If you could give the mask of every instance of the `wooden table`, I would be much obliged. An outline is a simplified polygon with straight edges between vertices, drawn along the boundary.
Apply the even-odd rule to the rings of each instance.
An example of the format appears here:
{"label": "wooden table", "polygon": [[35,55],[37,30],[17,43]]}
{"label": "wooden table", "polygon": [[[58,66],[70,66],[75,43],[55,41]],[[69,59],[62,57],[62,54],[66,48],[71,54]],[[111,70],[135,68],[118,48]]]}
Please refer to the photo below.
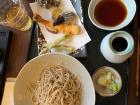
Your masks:
{"label": "wooden table", "polygon": [[[8,58],[6,72],[7,70],[6,77],[16,77],[22,67],[27,61],[29,47],[30,43],[30,39],[31,37],[30,32],[21,32],[17,30],[13,30],[13,33],[10,45],[9,55]],[[133,35],[135,42],[135,50],[133,55],[131,59],[131,73],[129,85],[129,98],[128,105],[140,105],[140,82],[138,76],[140,76],[140,72],[138,72],[140,69],[140,39],[140,35],[138,35],[138,27],[140,33],[140,24],[138,24],[138,18],[140,18],[140,12],[138,13],[137,11],[137,13],[133,22],[134,22],[134,30]],[[140,6],[140,1],[138,0],[137,1],[138,6]],[[28,2],[31,2],[33,0],[28,0]]]}

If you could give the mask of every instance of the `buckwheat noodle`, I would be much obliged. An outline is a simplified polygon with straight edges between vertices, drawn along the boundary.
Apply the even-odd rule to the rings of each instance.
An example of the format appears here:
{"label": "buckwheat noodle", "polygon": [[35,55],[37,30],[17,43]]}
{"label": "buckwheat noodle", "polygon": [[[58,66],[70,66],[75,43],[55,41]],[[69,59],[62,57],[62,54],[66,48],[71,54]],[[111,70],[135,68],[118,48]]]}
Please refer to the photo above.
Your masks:
{"label": "buckwheat noodle", "polygon": [[32,84],[32,92],[31,99],[34,105],[80,105],[81,103],[81,83],[75,75],[73,74],[63,66],[61,65],[47,65],[44,69],[40,76],[40,78],[36,83]]}

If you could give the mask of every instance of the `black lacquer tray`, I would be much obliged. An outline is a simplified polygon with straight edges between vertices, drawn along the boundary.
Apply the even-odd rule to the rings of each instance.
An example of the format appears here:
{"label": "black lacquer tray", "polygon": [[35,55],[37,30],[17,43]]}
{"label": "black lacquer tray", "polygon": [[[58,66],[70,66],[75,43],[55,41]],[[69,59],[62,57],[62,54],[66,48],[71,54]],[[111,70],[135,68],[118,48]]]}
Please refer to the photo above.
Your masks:
{"label": "black lacquer tray", "polygon": [[[108,31],[102,30],[94,26],[89,19],[88,14],[88,6],[90,2],[90,0],[76,0],[76,3],[75,0],[71,0],[71,1],[75,8],[78,14],[86,29],[92,40],[93,41],[89,42],[86,46],[87,50],[87,57],[77,58],[87,69],[91,75],[92,76],[95,71],[100,67],[105,66],[109,66],[115,68],[120,74],[122,78],[122,87],[120,92],[116,95],[112,97],[103,97],[99,95],[96,92],[96,104],[94,105],[127,105],[128,99],[128,89],[129,75],[131,70],[128,68],[130,68],[129,65],[130,59],[123,63],[119,64],[113,64],[108,62],[102,55],[100,51],[100,44],[103,38],[112,31]],[[29,60],[34,57],[38,55],[37,44],[37,38],[38,36],[36,32],[33,32],[32,38],[29,55]],[[131,35],[132,31],[133,23],[130,23],[128,26],[122,29],[121,30],[129,32]],[[36,26],[35,25],[35,30],[39,29]]]}
{"label": "black lacquer tray", "polygon": [[2,93],[3,93],[4,79],[5,69],[6,71],[5,66],[6,68],[6,64],[8,53],[8,48],[11,35],[10,37],[10,31],[6,30],[0,30],[0,100],[1,102]]}

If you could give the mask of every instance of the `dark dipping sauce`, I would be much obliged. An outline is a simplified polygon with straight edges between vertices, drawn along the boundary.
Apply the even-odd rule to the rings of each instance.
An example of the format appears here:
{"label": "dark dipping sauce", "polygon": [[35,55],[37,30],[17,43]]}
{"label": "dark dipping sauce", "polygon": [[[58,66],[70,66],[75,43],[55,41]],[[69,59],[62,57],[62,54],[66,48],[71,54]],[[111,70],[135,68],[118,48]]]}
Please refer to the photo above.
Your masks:
{"label": "dark dipping sauce", "polygon": [[127,14],[127,9],[123,2],[120,0],[102,0],[96,5],[95,9],[94,14],[96,20],[101,24],[105,26],[113,27],[118,25],[126,18]]}
{"label": "dark dipping sauce", "polygon": [[121,37],[119,37],[115,38],[112,42],[112,45],[113,49],[117,51],[118,52],[119,52],[123,51],[127,48],[128,44],[126,40],[127,39],[125,39]]}

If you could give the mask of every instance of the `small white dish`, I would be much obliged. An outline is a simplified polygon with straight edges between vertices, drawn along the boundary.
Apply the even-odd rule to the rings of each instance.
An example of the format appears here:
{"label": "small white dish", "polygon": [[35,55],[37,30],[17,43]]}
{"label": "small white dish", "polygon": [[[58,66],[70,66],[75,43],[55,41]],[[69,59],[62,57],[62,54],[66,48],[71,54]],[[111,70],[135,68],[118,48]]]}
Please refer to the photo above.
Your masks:
{"label": "small white dish", "polygon": [[[88,8],[88,15],[92,23],[97,27],[101,29],[108,30],[117,30],[122,28],[126,26],[131,22],[135,15],[136,11],[136,5],[135,0],[120,0],[123,2],[127,9],[127,17],[123,20],[124,21],[119,24],[119,25],[112,27],[105,26],[99,23],[95,18],[93,14],[94,14],[94,12],[96,5],[102,0],[91,0],[91,1]],[[110,18],[109,16],[108,18]]]}
{"label": "small white dish", "polygon": [[15,84],[14,91],[14,105],[33,105],[33,103],[31,101],[29,93],[27,93],[27,88],[33,81],[37,81],[39,79],[40,75],[43,70],[44,66],[47,64],[52,64],[56,65],[62,63],[62,60],[64,65],[68,70],[77,76],[81,82],[82,86],[82,100],[81,105],[95,105],[95,92],[91,76],[90,75],[86,69],[79,61],[72,57],[68,55],[60,54],[45,54],[40,56],[39,56],[33,59],[26,64],[25,65],[21,70],[21,71],[18,76]]}
{"label": "small white dish", "polygon": [[[132,36],[128,33],[124,31],[115,31],[117,32],[113,32],[105,36],[102,41],[100,47],[101,52],[105,58],[107,60],[112,63],[121,63],[125,61],[130,57],[132,56],[134,49],[134,41]],[[122,51],[117,51],[113,48],[112,44],[114,39],[118,38],[119,37],[124,38],[127,44],[126,48]]]}
{"label": "small white dish", "polygon": [[[96,92],[100,95],[106,97],[113,96],[120,92],[122,85],[122,80],[120,75],[119,72],[114,69],[114,68],[106,66],[102,66],[104,67],[101,67],[98,69],[96,71],[93,75],[92,77]],[[116,79],[114,80],[118,85],[119,86],[117,91],[112,91],[109,89],[103,86],[103,87],[100,85],[98,83],[99,77],[100,79],[102,75],[103,76],[104,73],[108,73],[107,72],[111,73],[114,77]]]}

